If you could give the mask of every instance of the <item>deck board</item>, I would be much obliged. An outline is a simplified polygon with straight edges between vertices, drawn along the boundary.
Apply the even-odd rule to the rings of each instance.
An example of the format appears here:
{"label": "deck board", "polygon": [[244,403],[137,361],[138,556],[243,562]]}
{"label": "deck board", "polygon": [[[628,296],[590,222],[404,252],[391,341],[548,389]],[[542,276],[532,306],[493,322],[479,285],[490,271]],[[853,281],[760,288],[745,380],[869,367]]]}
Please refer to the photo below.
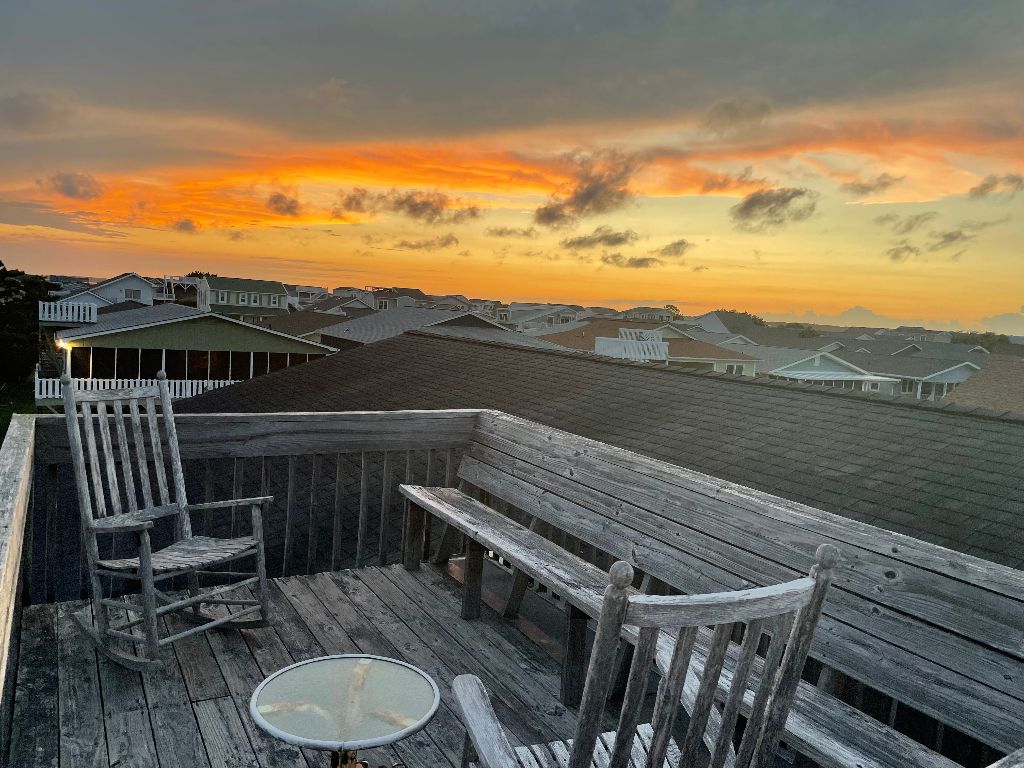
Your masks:
{"label": "deck board", "polygon": [[21,765],[54,768],[149,766],[313,768],[328,764],[326,754],[296,749],[267,737],[251,724],[247,703],[254,687],[268,674],[292,662],[330,653],[364,652],[400,658],[428,671],[442,691],[442,705],[432,723],[422,732],[392,747],[360,752],[373,766],[400,761],[409,768],[459,767],[463,733],[449,685],[456,675],[468,672],[478,674],[495,694],[495,704],[515,743],[534,743],[569,737],[575,728],[574,716],[557,701],[559,678],[557,663],[515,629],[486,609],[482,620],[468,623],[459,617],[460,603],[455,583],[431,567],[412,572],[393,566],[281,578],[271,584],[272,628],[218,631],[189,638],[165,651],[165,668],[141,676],[96,657],[74,627],[72,615],[83,603],[32,606],[24,611],[27,639],[20,659],[12,749]]}

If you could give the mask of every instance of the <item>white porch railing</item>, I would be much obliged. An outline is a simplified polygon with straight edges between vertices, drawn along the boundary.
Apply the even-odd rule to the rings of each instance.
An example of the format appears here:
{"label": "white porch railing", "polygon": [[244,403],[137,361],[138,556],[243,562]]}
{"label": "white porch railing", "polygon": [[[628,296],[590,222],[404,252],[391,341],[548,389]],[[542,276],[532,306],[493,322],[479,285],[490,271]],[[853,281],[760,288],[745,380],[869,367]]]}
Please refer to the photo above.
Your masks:
{"label": "white porch railing", "polygon": [[[73,378],[72,383],[76,391],[96,391],[114,389],[124,389],[156,385],[157,379],[113,379]],[[172,398],[178,399],[190,397],[235,383],[235,380],[176,380],[168,379],[167,382]],[[59,378],[41,378],[37,376],[35,380],[35,401],[62,399],[61,383]]]}
{"label": "white porch railing", "polygon": [[619,338],[595,337],[595,354],[629,360],[636,362],[661,361],[668,361],[668,343],[661,341],[644,341]]}
{"label": "white porch railing", "polygon": [[76,323],[95,323],[97,319],[97,306],[91,303],[77,302],[38,302],[38,321],[43,322]]}

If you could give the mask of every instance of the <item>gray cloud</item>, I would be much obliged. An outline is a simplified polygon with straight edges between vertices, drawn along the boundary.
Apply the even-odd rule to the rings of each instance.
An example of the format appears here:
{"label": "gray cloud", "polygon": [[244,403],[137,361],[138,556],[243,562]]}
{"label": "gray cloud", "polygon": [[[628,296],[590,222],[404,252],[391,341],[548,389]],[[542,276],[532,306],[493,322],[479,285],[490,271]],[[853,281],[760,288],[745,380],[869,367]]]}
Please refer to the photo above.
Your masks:
{"label": "gray cloud", "polygon": [[300,212],[301,206],[298,199],[287,195],[281,192],[277,192],[270,195],[267,201],[267,208],[278,215],[287,216],[298,216]]}
{"label": "gray cloud", "polygon": [[48,191],[53,192],[72,199],[83,200],[95,199],[103,194],[103,187],[91,174],[70,172],[71,173],[58,173],[41,180],[37,181],[38,186]]}
{"label": "gray cloud", "polygon": [[20,91],[14,94],[0,97],[0,125],[19,132],[34,132],[50,130],[65,124],[72,114],[72,108],[64,101],[50,94],[37,92]]}
{"label": "gray cloud", "polygon": [[448,233],[447,235],[426,239],[410,241],[411,240],[402,240],[394,244],[394,248],[405,250],[414,250],[437,249],[459,245],[459,239],[452,233]]}
{"label": "gray cloud", "polygon": [[191,219],[186,219],[175,220],[171,225],[172,229],[178,232],[188,234],[196,234],[198,231],[198,225]]}
{"label": "gray cloud", "polygon": [[519,228],[504,226],[496,226],[486,228],[486,234],[493,237],[506,238],[524,238],[533,239],[537,237],[539,233],[535,227]]}
{"label": "gray cloud", "polygon": [[25,201],[0,201],[0,223],[18,226],[34,226],[87,234],[108,238],[116,238],[125,237],[125,233],[107,228],[98,222],[96,216],[89,212],[62,213],[45,204]]}
{"label": "gray cloud", "polygon": [[1007,215],[1001,218],[987,221],[977,220],[967,220],[960,223],[959,228],[965,230],[976,232],[981,231],[1007,223],[1011,220],[1011,216]]}
{"label": "gray cloud", "polygon": [[565,239],[561,241],[561,247],[571,249],[587,249],[601,246],[612,247],[618,247],[631,244],[640,239],[640,235],[632,230],[616,231],[605,225],[598,227],[590,234]]}
{"label": "gray cloud", "polygon": [[929,237],[933,240],[927,247],[928,251],[935,252],[944,250],[952,247],[966,244],[974,240],[975,235],[967,233],[960,229],[945,231],[938,232],[934,231],[929,233]]}
{"label": "gray cloud", "polygon": [[392,189],[386,193],[370,193],[367,189],[357,187],[348,192],[340,191],[338,201],[332,208],[333,218],[345,219],[348,213],[358,213],[375,215],[384,212],[396,213],[429,224],[459,224],[471,219],[479,218],[481,212],[477,206],[467,204],[460,199],[451,197],[439,191],[400,190]]}
{"label": "gray cloud", "polygon": [[692,268],[692,272],[698,273],[701,272],[708,271],[710,268],[704,265],[697,265]]}
{"label": "gray cloud", "polygon": [[745,131],[762,126],[772,109],[770,104],[766,101],[755,99],[730,99],[716,102],[707,112],[704,118],[703,125],[706,130],[719,135]]}
{"label": "gray cloud", "polygon": [[753,178],[753,166],[747,166],[741,173],[735,174],[722,173],[708,178],[702,183],[702,192],[724,191],[748,184],[767,184],[767,180],[763,178]]}
{"label": "gray cloud", "polygon": [[906,261],[911,258],[919,256],[921,252],[920,249],[904,239],[895,244],[886,251],[886,254],[890,260],[897,263]]}
{"label": "gray cloud", "polygon": [[998,194],[1012,197],[1018,192],[1024,191],[1024,175],[1012,173],[1006,174],[992,174],[987,176],[977,185],[969,190],[968,194],[972,198],[979,199]]}
{"label": "gray cloud", "polygon": [[840,186],[840,190],[857,196],[867,196],[880,193],[900,182],[906,177],[897,177],[887,173],[883,173],[871,180],[861,180],[844,183]]}
{"label": "gray cloud", "polygon": [[806,220],[815,213],[817,193],[805,188],[783,188],[756,191],[746,196],[741,202],[729,209],[736,228],[750,232],[762,232],[780,228],[790,223]]}
{"label": "gray cloud", "polygon": [[575,223],[580,218],[592,215],[607,213],[625,206],[634,196],[627,186],[632,177],[646,162],[639,154],[628,154],[615,150],[603,150],[588,155],[580,151],[569,154],[567,159],[574,168],[573,174],[574,178],[571,188],[562,194],[553,196],[548,203],[536,209],[534,217],[537,224],[555,228]]}
{"label": "gray cloud", "polygon": [[607,265],[623,268],[634,269],[646,269],[660,266],[664,263],[661,259],[654,257],[627,257],[620,253],[616,252],[610,254],[606,253],[601,256],[601,262]]}
{"label": "gray cloud", "polygon": [[695,244],[685,239],[679,239],[663,246],[653,252],[662,257],[667,258],[675,258],[684,256],[686,252],[695,247]]}
{"label": "gray cloud", "polygon": [[228,239],[237,242],[249,240],[253,237],[251,233],[240,230],[231,230],[227,232]]}
{"label": "gray cloud", "polygon": [[874,219],[875,224],[889,228],[894,234],[901,235],[906,235],[915,231],[925,224],[937,218],[939,213],[930,211],[903,217],[895,213],[890,213],[879,216]]}

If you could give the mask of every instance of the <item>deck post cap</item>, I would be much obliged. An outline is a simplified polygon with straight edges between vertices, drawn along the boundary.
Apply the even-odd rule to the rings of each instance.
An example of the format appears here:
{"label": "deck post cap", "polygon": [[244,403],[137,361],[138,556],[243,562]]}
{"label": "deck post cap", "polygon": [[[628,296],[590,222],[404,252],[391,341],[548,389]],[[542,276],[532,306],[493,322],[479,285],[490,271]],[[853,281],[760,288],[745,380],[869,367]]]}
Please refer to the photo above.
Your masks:
{"label": "deck post cap", "polygon": [[166,372],[164,370],[160,370],[157,374],[157,379],[160,380],[166,380],[167,378]]}
{"label": "deck post cap", "polygon": [[622,561],[618,561],[613,564],[609,570],[610,583],[618,589],[624,589],[628,587],[632,584],[634,576],[634,569],[628,562]]}
{"label": "deck post cap", "polygon": [[823,569],[832,569],[837,563],[840,554],[838,548],[830,544],[821,544],[816,551],[816,562],[819,567]]}
{"label": "deck post cap", "polygon": [[67,385],[71,383],[71,376],[66,372],[61,375],[60,380],[63,385]]}

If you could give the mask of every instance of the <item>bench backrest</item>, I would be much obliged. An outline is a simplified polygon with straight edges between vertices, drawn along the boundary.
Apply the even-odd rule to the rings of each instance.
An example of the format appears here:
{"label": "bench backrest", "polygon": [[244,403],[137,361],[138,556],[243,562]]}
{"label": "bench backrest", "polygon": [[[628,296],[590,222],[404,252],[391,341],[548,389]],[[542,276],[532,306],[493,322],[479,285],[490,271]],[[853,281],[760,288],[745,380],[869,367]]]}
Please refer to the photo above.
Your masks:
{"label": "bench backrest", "polygon": [[840,559],[810,656],[882,693],[1004,752],[1020,747],[1020,712],[1024,710],[1024,573],[594,441],[505,414],[483,412],[459,466],[459,479],[495,497],[689,595],[780,583],[808,573],[818,545],[831,542],[840,550]]}

